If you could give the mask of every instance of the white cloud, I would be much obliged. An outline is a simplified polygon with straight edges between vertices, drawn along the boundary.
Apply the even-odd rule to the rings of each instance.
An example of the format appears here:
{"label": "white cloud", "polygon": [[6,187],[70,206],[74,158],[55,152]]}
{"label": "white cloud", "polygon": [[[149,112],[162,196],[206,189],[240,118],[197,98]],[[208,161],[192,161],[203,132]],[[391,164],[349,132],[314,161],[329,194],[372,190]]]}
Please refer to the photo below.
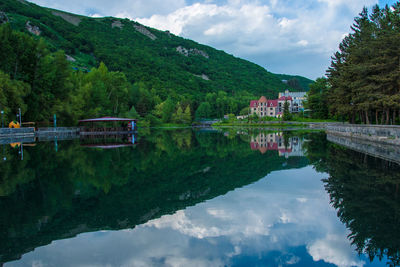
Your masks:
{"label": "white cloud", "polygon": [[62,0],[33,0],[34,3],[44,6],[62,10],[74,13],[86,15],[90,16],[91,14],[96,13],[102,16],[115,16],[120,15],[123,17],[143,17],[150,16],[154,14],[167,14],[172,12],[175,10],[185,6],[185,0],[121,0],[117,2],[113,1],[97,0],[88,0],[84,1],[78,0],[60,1]]}
{"label": "white cloud", "polygon": [[166,215],[130,230],[90,233],[83,234],[71,239],[54,241],[51,245],[38,248],[34,251],[23,256],[21,261],[12,263],[16,266],[23,266],[37,259],[50,266],[120,266],[230,266],[234,258],[268,255],[274,259],[268,252],[279,252],[273,266],[295,264],[300,262],[305,252],[289,252],[292,248],[304,247],[316,262],[320,260],[342,266],[363,266],[363,262],[359,260],[347,237],[348,232],[336,216],[336,211],[329,205],[329,198],[320,179],[327,175],[317,173],[310,167],[299,169],[274,172],[258,182],[233,191],[227,194],[175,213],[171,215]]}
{"label": "white cloud", "polygon": [[250,60],[274,72],[297,74],[303,75],[313,78],[323,75],[330,62],[330,58],[337,49],[342,37],[348,33],[354,17],[362,10],[363,6],[373,6],[378,0],[301,0],[297,1],[285,0],[204,0],[200,1],[190,0],[123,0],[117,2],[100,0],[88,0],[83,2],[79,0],[62,1],[58,0],[33,0],[33,2],[46,6],[86,15],[113,16],[134,19],[146,25],[163,30],[168,30],[176,34],[226,51],[237,56]]}
{"label": "white cloud", "polygon": [[339,267],[350,267],[354,266],[361,267],[365,265],[365,262],[361,260],[357,260],[352,257],[351,247],[346,239],[346,236],[334,235],[328,235],[322,239],[317,240],[312,244],[307,247],[308,251],[313,258],[314,261],[324,260],[325,262],[334,264]]}
{"label": "white cloud", "polygon": [[[269,64],[268,54],[276,53],[282,58],[282,62],[286,62],[289,58],[298,68],[298,73],[309,76],[321,76],[329,63],[330,57],[336,50],[344,34],[348,33],[354,17],[359,13],[364,5],[369,6],[378,2],[374,0],[356,0],[352,1],[342,0],[284,1],[253,1],[229,0],[225,4],[205,3],[197,3],[186,6],[164,15],[157,14],[149,17],[136,17],[135,19],[146,25],[164,30],[169,30],[174,33],[224,50],[237,56],[251,59],[258,58],[257,63],[269,69],[280,71],[285,70],[285,66],[290,69],[287,64],[278,66]],[[307,70],[307,64],[312,64],[311,72],[307,73],[300,67],[304,65]],[[299,55],[306,59],[301,62],[296,62],[295,58]],[[319,59],[319,64],[315,65],[315,57]]]}

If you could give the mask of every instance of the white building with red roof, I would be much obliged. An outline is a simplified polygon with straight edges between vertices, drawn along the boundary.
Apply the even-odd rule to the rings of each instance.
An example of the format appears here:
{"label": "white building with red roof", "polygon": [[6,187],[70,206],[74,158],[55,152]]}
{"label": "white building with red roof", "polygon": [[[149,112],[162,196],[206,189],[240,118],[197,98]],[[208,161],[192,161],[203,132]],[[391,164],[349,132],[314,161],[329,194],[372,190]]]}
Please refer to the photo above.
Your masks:
{"label": "white building with red roof", "polygon": [[289,110],[292,114],[292,112],[298,112],[305,109],[303,107],[303,102],[305,99],[306,92],[290,92],[287,90],[283,93],[279,93],[279,99],[268,100],[264,95],[258,100],[250,100],[250,114],[256,114],[260,117],[280,117],[283,115],[284,105],[287,101],[289,105]]}

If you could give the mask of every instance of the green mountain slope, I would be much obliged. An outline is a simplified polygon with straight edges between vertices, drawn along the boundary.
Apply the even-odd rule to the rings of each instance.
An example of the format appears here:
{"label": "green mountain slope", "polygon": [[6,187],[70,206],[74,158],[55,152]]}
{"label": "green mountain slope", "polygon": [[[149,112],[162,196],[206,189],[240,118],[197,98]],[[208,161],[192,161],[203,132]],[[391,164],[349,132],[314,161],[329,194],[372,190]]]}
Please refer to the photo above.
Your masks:
{"label": "green mountain slope", "polygon": [[300,90],[307,91],[309,90],[309,85],[312,83],[314,83],[314,81],[304,77],[296,75],[279,74],[275,74],[277,77],[283,81],[290,87],[300,91]]}
{"label": "green mountain slope", "polygon": [[9,0],[0,0],[0,10],[6,14],[13,28],[17,30],[27,32],[27,22],[40,31],[40,37],[44,38],[53,49],[62,49],[70,56],[74,67],[81,69],[89,69],[102,61],[106,64],[111,71],[123,71],[131,83],[144,82],[149,89],[153,89],[163,100],[168,96],[178,99],[182,94],[198,102],[203,101],[205,93],[223,90],[229,95],[242,94],[246,103],[251,96],[265,95],[269,97],[276,97],[279,92],[289,87],[281,81],[281,77],[271,73],[256,64],[237,58],[222,51],[176,36],[172,34],[143,26],[133,21],[109,17],[103,18],[89,18],[41,7],[25,1]]}

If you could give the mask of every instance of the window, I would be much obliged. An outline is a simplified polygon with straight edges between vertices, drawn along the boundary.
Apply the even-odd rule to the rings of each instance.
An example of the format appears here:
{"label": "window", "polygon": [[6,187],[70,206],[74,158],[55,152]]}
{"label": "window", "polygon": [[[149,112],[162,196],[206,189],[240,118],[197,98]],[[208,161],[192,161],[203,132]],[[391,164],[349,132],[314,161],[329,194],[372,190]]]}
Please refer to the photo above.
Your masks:
{"label": "window", "polygon": [[273,114],[271,111],[270,115],[272,116]]}
{"label": "window", "polygon": [[263,112],[261,112],[261,116],[263,116]]}

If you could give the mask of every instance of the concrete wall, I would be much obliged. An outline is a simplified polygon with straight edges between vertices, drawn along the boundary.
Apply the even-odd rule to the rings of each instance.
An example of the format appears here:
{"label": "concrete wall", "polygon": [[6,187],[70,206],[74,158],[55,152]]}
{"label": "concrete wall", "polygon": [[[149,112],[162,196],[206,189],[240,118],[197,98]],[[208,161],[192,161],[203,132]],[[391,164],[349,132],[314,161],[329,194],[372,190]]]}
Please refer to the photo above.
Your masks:
{"label": "concrete wall", "polygon": [[25,127],[23,128],[0,128],[0,138],[19,137],[27,137],[34,136],[35,132],[34,128],[29,127]]}
{"label": "concrete wall", "polygon": [[394,145],[400,145],[400,126],[380,125],[365,125],[343,124],[328,124],[325,128],[328,134],[332,134],[339,135],[347,137],[351,137],[375,142],[384,143]]}
{"label": "concrete wall", "polygon": [[362,139],[347,137],[340,135],[328,133],[327,136],[327,140],[334,143],[344,146],[353,150],[367,154],[376,157],[380,158],[400,164],[400,151],[399,147],[388,144],[374,142]]}

